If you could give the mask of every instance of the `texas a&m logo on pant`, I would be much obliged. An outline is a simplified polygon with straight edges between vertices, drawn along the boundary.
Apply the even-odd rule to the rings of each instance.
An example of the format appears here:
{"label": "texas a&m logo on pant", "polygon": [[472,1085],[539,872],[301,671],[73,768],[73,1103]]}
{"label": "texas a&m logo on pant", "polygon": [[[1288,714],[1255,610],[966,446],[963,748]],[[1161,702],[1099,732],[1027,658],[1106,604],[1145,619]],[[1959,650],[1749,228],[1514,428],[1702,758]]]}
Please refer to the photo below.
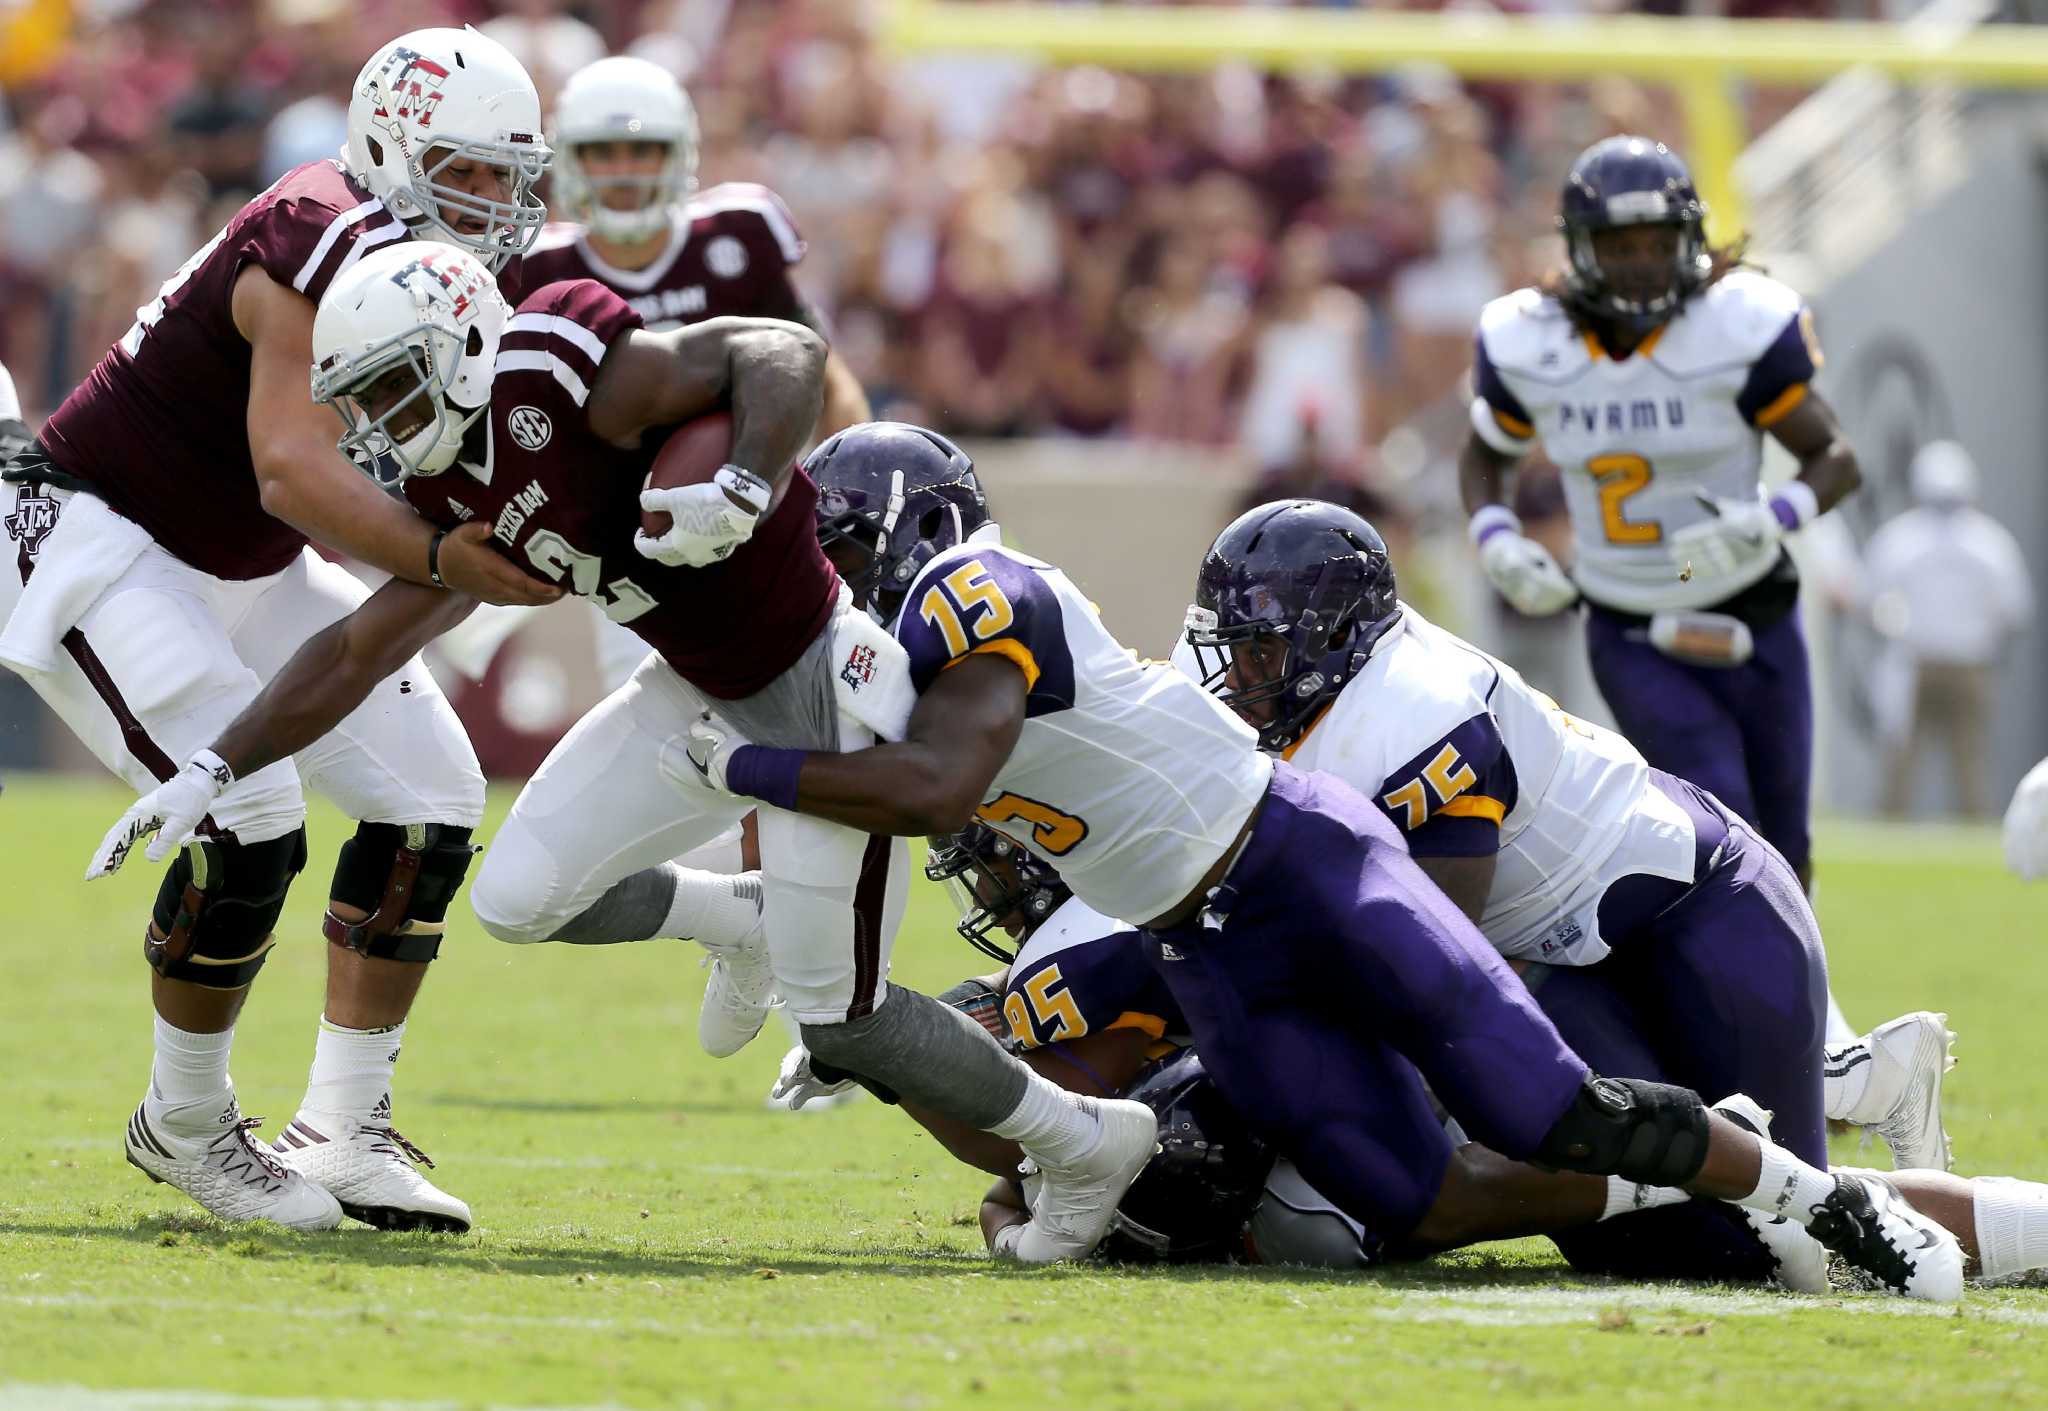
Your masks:
{"label": "texas a&m logo on pant", "polygon": [[60,505],[54,497],[23,493],[18,498],[15,510],[2,521],[9,536],[19,543],[24,554],[31,559],[36,557],[42,542],[56,526]]}
{"label": "texas a&m logo on pant", "polygon": [[851,649],[839,675],[841,680],[850,690],[857,691],[872,683],[874,679],[877,654],[873,646],[858,644]]}

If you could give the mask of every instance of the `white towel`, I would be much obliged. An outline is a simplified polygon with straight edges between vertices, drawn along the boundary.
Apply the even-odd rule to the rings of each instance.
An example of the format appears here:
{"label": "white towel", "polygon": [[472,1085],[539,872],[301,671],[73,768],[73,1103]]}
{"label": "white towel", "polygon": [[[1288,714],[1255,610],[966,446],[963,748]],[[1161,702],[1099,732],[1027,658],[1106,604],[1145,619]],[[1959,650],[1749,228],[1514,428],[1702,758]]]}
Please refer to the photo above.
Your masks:
{"label": "white towel", "polygon": [[838,707],[887,742],[902,741],[918,695],[911,681],[908,653],[891,635],[864,612],[848,607],[850,593],[841,585],[841,610],[834,616],[831,666]]}
{"label": "white towel", "polygon": [[109,586],[119,579],[152,542],[147,530],[118,514],[98,496],[80,493],[66,499],[57,522],[37,550],[33,572],[0,633],[0,662],[28,678],[57,670],[62,639]]}

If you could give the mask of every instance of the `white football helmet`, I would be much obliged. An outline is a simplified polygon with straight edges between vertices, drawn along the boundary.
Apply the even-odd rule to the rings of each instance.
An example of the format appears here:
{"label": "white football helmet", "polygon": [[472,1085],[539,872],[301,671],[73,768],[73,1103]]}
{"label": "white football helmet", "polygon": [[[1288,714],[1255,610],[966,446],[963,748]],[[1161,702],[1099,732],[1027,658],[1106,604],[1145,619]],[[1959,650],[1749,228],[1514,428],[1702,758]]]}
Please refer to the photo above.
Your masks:
{"label": "white football helmet", "polygon": [[[495,271],[532,244],[546,219],[546,209],[534,191],[551,155],[542,135],[539,98],[531,78],[508,49],[474,29],[435,28],[412,31],[382,46],[362,69],[350,97],[343,160],[348,170],[419,236],[475,251]],[[475,196],[437,179],[452,163],[481,163],[499,170],[506,200]]]}
{"label": "white football helmet", "polygon": [[331,284],[317,310],[313,334],[312,399],[335,408],[345,428],[337,447],[382,486],[394,488],[413,475],[436,475],[453,464],[469,427],[487,410],[499,346],[510,312],[488,268],[465,250],[400,241],[374,249]]}
{"label": "white football helmet", "polygon": [[[645,240],[666,228],[672,208],[695,190],[700,128],[692,102],[676,79],[655,63],[632,57],[613,57],[597,61],[576,72],[563,87],[556,104],[552,133],[554,188],[557,204],[603,238],[625,241]],[[583,143],[637,141],[666,143],[670,151],[657,176],[592,176],[583,165],[577,148]],[[647,191],[644,204],[632,210],[607,208],[602,199],[605,190],[628,187]]]}

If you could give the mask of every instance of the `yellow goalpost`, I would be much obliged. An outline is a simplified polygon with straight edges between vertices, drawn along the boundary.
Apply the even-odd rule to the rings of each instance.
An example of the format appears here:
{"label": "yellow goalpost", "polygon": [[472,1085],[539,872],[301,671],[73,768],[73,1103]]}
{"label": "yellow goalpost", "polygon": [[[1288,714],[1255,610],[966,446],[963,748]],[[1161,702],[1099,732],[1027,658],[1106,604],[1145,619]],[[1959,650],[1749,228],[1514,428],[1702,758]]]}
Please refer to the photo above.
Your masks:
{"label": "yellow goalpost", "polygon": [[1473,78],[1572,81],[1612,74],[1666,84],[1679,96],[1688,130],[1688,157],[1720,233],[1743,229],[1744,203],[1732,171],[1748,137],[1731,83],[1737,79],[1810,83],[1862,66],[1908,80],[1944,79],[1982,87],[2048,87],[2048,31],[2027,26],[1995,25],[1935,36],[1898,25],[1862,22],[1737,21],[1642,16],[1536,17],[1255,7],[1069,5],[888,0],[884,38],[897,52],[982,50],[1028,52],[1055,63],[1089,63],[1133,71],[1200,70],[1231,59],[1279,69],[1308,64],[1354,73],[1383,72],[1407,63],[1429,62]]}

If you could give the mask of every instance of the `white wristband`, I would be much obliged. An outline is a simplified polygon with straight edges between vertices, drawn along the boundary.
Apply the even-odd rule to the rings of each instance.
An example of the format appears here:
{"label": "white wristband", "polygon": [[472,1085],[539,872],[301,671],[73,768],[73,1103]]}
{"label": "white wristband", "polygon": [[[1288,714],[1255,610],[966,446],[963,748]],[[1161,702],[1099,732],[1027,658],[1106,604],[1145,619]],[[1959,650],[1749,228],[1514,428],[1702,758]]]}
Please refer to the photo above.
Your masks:
{"label": "white wristband", "polygon": [[233,785],[235,781],[235,774],[229,765],[216,753],[209,749],[203,749],[195,754],[188,763],[187,768],[196,768],[208,775],[212,782],[216,796]]}
{"label": "white wristband", "polygon": [[1795,523],[1788,528],[1800,528],[1811,522],[1819,512],[1817,496],[1811,485],[1801,480],[1796,479],[1779,488],[1773,499],[1783,503],[1793,516]]}
{"label": "white wristband", "polygon": [[1495,503],[1484,506],[1470,517],[1468,528],[1469,535],[1476,548],[1494,533],[1504,530],[1520,535],[1522,526],[1518,517],[1504,504]]}

